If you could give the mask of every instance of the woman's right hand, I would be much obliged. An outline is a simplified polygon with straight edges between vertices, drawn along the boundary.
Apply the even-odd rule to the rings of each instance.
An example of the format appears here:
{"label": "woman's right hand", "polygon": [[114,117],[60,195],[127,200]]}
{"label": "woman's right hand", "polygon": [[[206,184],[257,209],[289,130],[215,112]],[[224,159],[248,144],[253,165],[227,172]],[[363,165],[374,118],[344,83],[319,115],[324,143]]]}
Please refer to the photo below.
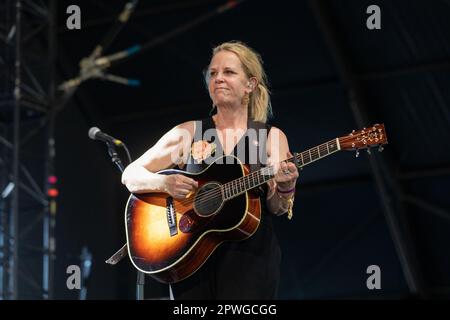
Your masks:
{"label": "woman's right hand", "polygon": [[190,178],[180,174],[169,175],[165,176],[165,191],[175,199],[183,199],[187,197],[194,189],[198,188],[198,183],[194,180]]}

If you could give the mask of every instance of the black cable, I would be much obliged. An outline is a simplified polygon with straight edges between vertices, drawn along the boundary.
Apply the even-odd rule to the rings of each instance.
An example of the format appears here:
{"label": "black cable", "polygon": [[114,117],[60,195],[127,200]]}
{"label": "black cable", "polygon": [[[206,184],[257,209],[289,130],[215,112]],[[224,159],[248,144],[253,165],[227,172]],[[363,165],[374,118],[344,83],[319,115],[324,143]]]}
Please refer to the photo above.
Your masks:
{"label": "black cable", "polygon": [[132,157],[131,159],[130,153],[127,147],[123,142],[122,145],[126,152],[129,162],[130,164],[132,161]]}

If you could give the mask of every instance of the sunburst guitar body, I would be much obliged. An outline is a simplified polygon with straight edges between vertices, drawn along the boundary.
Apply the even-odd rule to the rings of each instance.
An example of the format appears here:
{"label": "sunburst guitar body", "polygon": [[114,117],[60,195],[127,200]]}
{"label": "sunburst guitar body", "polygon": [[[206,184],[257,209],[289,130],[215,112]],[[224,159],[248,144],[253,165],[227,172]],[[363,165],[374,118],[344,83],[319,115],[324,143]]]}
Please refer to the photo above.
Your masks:
{"label": "sunburst guitar body", "polygon": [[129,257],[136,268],[163,283],[171,283],[179,281],[189,276],[200,268],[221,242],[229,240],[242,240],[248,238],[257,230],[261,216],[261,204],[258,194],[250,190],[234,196],[230,200],[230,190],[226,191],[223,187],[227,182],[247,176],[249,171],[248,165],[243,165],[237,158],[229,156],[220,158],[199,173],[193,173],[177,170],[165,170],[158,173],[165,174],[182,174],[198,181],[198,189],[187,198],[182,200],[177,200],[164,193],[131,194],[126,205],[125,223]]}
{"label": "sunburst guitar body", "polygon": [[[134,266],[141,271],[164,283],[173,283],[187,278],[200,268],[217,247],[223,242],[229,240],[243,240],[254,234],[259,225],[261,217],[261,207],[260,196],[254,190],[274,177],[274,166],[268,166],[250,173],[248,165],[244,165],[234,156],[225,156],[217,159],[198,174],[177,170],[162,170],[159,174],[182,174],[192,178],[198,182],[198,188],[184,200],[177,200],[164,193],[131,194],[126,205],[125,219],[128,254]],[[342,150],[356,150],[358,155],[360,149],[369,149],[378,145],[380,152],[388,141],[383,123],[356,131],[342,137],[334,139],[300,153],[294,153],[293,157],[285,160],[293,163],[300,168]]]}

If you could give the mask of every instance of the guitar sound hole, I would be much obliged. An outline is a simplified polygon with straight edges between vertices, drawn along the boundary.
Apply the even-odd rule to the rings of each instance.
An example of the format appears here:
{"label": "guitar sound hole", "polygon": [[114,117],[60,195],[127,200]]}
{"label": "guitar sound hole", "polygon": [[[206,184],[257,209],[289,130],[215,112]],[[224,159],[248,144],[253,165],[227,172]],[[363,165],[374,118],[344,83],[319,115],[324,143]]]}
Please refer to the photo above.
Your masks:
{"label": "guitar sound hole", "polygon": [[198,191],[195,197],[194,204],[194,209],[197,214],[204,217],[209,216],[215,213],[222,207],[223,201],[221,189],[219,183],[215,182],[209,182],[202,186]]}

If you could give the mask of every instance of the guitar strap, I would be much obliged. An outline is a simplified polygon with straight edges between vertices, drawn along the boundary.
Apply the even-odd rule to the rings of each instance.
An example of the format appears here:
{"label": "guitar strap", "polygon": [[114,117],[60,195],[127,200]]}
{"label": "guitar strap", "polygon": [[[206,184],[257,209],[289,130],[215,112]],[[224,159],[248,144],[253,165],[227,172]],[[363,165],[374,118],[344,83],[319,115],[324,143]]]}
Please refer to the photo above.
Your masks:
{"label": "guitar strap", "polygon": [[250,163],[250,171],[253,172],[259,170],[263,166],[267,165],[267,154],[266,147],[268,134],[270,130],[271,126],[261,122],[257,122],[250,119],[247,126],[249,130],[250,129],[255,130],[256,134],[256,141],[255,137],[251,134],[246,137],[254,138],[253,141],[247,141],[249,145],[249,150],[251,153],[252,146],[256,146],[257,157],[256,158],[256,163]]}
{"label": "guitar strap", "polygon": [[[256,152],[257,156],[256,159],[256,163],[252,163],[252,157],[246,157],[251,159],[249,162],[250,172],[254,172],[259,170],[263,167],[267,165],[267,148],[266,150],[267,143],[267,139],[271,126],[267,124],[260,122],[253,121],[249,117],[247,128],[256,132],[256,136],[251,133],[247,135],[247,139],[248,149],[249,152]],[[261,198],[265,193],[266,185],[257,188],[255,191]],[[256,151],[255,149],[251,150],[256,146]]]}

